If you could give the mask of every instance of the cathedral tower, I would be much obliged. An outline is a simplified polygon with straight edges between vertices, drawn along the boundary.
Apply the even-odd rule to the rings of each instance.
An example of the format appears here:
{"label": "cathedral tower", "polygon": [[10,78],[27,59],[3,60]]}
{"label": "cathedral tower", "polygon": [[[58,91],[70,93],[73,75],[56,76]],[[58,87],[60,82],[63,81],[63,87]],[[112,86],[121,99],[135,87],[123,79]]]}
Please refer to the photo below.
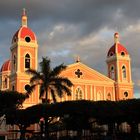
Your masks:
{"label": "cathedral tower", "polygon": [[[30,68],[33,69],[37,70],[38,52],[38,45],[35,33],[27,26],[27,17],[25,9],[23,9],[21,21],[21,26],[18,31],[17,31],[13,37],[12,42],[11,49],[10,47],[11,53],[11,69],[10,84],[10,88],[11,90],[15,90],[22,93],[26,92],[27,88],[29,88],[29,83],[30,77],[25,71]],[[38,102],[37,99],[38,99],[37,94],[38,93],[34,93],[34,97],[33,95],[29,100],[30,101],[26,101],[26,104],[31,104],[31,105]],[[36,90],[35,92],[37,92]]]}
{"label": "cathedral tower", "polygon": [[106,60],[108,68],[108,77],[114,80],[115,82],[115,92],[116,100],[130,99],[133,98],[133,83],[131,77],[131,60],[129,54],[127,50],[124,46],[120,44],[119,39],[119,35],[120,34],[116,33],[114,35],[114,44],[109,50],[107,56],[107,60]]}

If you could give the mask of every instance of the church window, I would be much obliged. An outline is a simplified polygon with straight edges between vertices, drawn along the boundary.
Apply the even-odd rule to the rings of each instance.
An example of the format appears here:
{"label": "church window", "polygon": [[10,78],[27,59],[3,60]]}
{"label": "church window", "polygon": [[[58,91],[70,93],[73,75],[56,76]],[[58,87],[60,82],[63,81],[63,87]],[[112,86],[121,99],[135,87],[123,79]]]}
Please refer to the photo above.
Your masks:
{"label": "church window", "polygon": [[7,88],[7,78],[6,76],[4,83],[5,88]]}
{"label": "church window", "polygon": [[125,56],[125,53],[123,52],[120,53],[122,54],[120,55]]}
{"label": "church window", "polygon": [[111,94],[109,92],[107,95],[107,100],[111,100]]}
{"label": "church window", "polygon": [[81,69],[77,69],[77,72],[76,70],[75,75],[79,78],[84,74],[79,70]]}
{"label": "church window", "polygon": [[12,86],[12,91],[15,91],[15,86]]}
{"label": "church window", "polygon": [[30,37],[26,36],[28,37],[25,37],[25,40],[28,44],[31,40]]}
{"label": "church window", "polygon": [[3,83],[3,88],[7,88],[8,83],[8,79],[7,76],[4,76]]}
{"label": "church window", "polygon": [[82,90],[79,88],[77,88],[76,91],[75,99],[78,100],[82,100],[83,96]]}
{"label": "church window", "polygon": [[114,80],[115,78],[115,73],[114,66],[111,66],[110,71],[110,78]]}
{"label": "church window", "polygon": [[124,80],[126,77],[126,67],[124,65],[122,68],[122,73]]}
{"label": "church window", "polygon": [[16,56],[14,54],[13,61],[13,66],[15,70],[16,67]]}
{"label": "church window", "polygon": [[27,92],[30,91],[30,85],[28,84],[26,84],[25,87],[24,87]]}
{"label": "church window", "polygon": [[128,92],[124,92],[124,96],[127,97],[128,97]]}
{"label": "church window", "polygon": [[25,68],[30,68],[30,56],[31,55],[27,54],[25,56]]}
{"label": "church window", "polygon": [[100,90],[97,94],[97,101],[101,100],[101,93]]}
{"label": "church window", "polygon": [[113,56],[114,53],[112,51],[109,56]]}

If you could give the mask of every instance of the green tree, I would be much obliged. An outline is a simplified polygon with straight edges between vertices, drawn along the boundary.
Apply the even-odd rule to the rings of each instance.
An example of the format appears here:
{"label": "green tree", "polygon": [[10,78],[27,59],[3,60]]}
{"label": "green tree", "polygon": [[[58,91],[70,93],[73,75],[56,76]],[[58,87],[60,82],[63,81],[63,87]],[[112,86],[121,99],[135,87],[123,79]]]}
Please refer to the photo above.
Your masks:
{"label": "green tree", "polygon": [[[63,64],[61,64],[52,69],[50,65],[50,59],[46,58],[43,57],[41,62],[40,63],[40,71],[37,71],[32,69],[28,69],[27,72],[28,73],[32,75],[31,79],[30,80],[31,87],[30,88],[28,91],[29,95],[38,84],[40,88],[40,98],[42,99],[44,96],[45,98],[46,103],[49,103],[49,99],[48,98],[49,94],[51,94],[51,96],[54,102],[56,102],[56,95],[57,95],[62,98],[63,94],[71,95],[71,91],[70,88],[73,84],[72,83],[68,78],[60,76],[60,73],[66,69],[66,66]],[[45,123],[46,137],[48,137],[48,122],[49,116],[46,116],[45,119]]]}
{"label": "green tree", "polygon": [[25,101],[26,97],[27,96],[23,94],[16,91],[0,91],[0,117],[5,114],[6,114],[8,110],[21,108],[22,107],[22,103]]}
{"label": "green tree", "polygon": [[6,116],[6,120],[7,124],[13,125],[17,125],[19,127],[20,135],[20,140],[25,140],[25,133],[27,132],[31,132],[34,130],[29,130],[26,128],[30,127],[31,124],[39,123],[42,113],[41,112],[42,108],[42,104],[38,104],[33,106],[32,106],[25,109],[21,109],[13,110],[9,111],[9,112]]}
{"label": "green tree", "polygon": [[[16,91],[9,91],[11,90],[7,91],[8,90],[4,91],[0,91],[0,117],[4,115],[3,119],[5,119],[6,117],[6,123],[7,125],[9,120],[7,118],[9,116],[13,116],[13,113],[10,112],[14,112],[18,109],[21,109],[22,107],[22,105],[25,100],[27,96],[24,94],[20,93]],[[13,118],[12,121],[14,121]],[[1,121],[3,121],[2,119]]]}

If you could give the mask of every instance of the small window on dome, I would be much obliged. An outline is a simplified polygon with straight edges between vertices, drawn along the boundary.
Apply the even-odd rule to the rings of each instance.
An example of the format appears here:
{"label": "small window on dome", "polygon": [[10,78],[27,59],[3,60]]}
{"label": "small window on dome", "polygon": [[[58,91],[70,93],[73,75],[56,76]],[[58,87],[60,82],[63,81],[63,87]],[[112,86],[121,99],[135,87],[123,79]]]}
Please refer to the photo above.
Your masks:
{"label": "small window on dome", "polygon": [[113,52],[111,52],[109,56],[113,56]]}
{"label": "small window on dome", "polygon": [[25,37],[25,40],[28,44],[31,40],[30,37],[26,36],[28,37]]}
{"label": "small window on dome", "polygon": [[18,41],[17,40],[16,36],[15,38],[14,36],[14,42]]}
{"label": "small window on dome", "polygon": [[123,52],[120,53],[122,54],[120,55],[125,56],[125,53]]}

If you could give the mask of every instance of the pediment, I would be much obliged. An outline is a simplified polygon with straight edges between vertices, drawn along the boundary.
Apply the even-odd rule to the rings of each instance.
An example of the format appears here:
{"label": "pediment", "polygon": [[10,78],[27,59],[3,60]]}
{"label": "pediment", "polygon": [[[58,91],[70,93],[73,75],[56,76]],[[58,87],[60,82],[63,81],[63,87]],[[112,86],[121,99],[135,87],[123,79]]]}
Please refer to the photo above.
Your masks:
{"label": "pediment", "polygon": [[80,62],[76,63],[73,64],[69,65],[68,65],[67,69],[61,73],[62,76],[67,77],[70,79],[86,80],[99,81],[114,82],[114,81],[106,76],[95,70]]}

